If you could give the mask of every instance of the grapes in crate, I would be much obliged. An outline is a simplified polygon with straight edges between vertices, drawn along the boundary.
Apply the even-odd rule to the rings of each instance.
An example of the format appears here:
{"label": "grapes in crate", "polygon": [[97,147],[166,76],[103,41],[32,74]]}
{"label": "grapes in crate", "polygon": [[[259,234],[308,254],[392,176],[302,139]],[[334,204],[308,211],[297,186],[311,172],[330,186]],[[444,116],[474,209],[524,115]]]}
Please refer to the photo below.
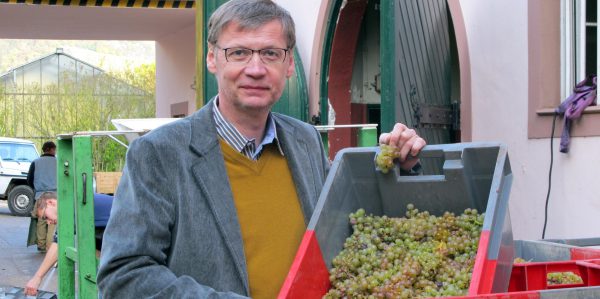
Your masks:
{"label": "grapes in crate", "polygon": [[547,284],[550,285],[576,284],[579,284],[584,283],[583,282],[582,278],[578,275],[572,272],[552,272],[547,274]]}
{"label": "grapes in crate", "polygon": [[468,290],[484,216],[473,209],[467,209],[461,216],[448,212],[439,217],[431,215],[426,211],[421,212],[409,203],[405,218],[396,218],[368,215],[362,208],[349,216],[354,233],[346,240],[343,250],[333,260],[330,274],[331,288],[324,298],[414,298],[465,295]]}

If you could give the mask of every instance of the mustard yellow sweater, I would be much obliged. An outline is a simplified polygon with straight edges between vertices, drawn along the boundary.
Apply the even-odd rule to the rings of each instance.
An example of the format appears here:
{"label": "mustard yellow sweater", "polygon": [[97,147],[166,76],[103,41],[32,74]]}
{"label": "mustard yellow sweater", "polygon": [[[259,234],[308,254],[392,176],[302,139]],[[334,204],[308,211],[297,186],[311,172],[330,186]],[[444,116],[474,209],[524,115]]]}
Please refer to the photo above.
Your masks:
{"label": "mustard yellow sweater", "polygon": [[249,278],[250,296],[255,299],[266,298],[276,298],[292,263],[306,228],[303,216],[293,180],[285,157],[280,154],[275,144],[266,145],[259,160],[253,161],[232,148],[224,141],[220,140],[222,150],[241,229]]}

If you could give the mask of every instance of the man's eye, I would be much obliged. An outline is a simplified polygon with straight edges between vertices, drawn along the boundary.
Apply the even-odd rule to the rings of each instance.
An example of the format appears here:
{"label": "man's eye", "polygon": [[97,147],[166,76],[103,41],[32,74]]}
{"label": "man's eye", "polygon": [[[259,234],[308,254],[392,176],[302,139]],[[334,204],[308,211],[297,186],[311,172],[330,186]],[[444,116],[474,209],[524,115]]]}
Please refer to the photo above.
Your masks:
{"label": "man's eye", "polygon": [[249,51],[245,49],[230,49],[228,52],[229,55],[227,56],[232,57],[244,57],[248,56],[250,51]]}
{"label": "man's eye", "polygon": [[279,58],[281,55],[280,51],[279,51],[276,49],[263,49],[261,54],[262,54],[263,57],[274,58]]}

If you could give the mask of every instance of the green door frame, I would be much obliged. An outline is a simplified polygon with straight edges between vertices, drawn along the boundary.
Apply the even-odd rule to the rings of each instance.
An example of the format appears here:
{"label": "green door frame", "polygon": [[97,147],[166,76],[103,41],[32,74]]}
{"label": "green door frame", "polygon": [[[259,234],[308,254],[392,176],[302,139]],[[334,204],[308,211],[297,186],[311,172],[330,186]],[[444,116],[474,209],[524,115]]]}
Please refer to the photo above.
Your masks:
{"label": "green door frame", "polygon": [[[325,124],[326,115],[328,115],[328,78],[331,53],[334,35],[341,6],[344,0],[333,0],[332,7],[328,19],[321,66],[320,91],[320,101],[321,123]],[[382,1],[380,11],[381,15],[380,19],[381,31],[381,42],[380,53],[381,61],[388,61],[393,58],[393,54],[395,51],[395,43],[393,42],[394,32],[394,21],[390,22],[393,18],[394,1]],[[381,64],[381,111],[395,111],[395,103],[393,96],[395,93],[395,88],[393,84],[395,76],[393,64]],[[382,132],[391,130],[395,122],[395,118],[393,113],[382,113],[381,118],[381,130]]]}
{"label": "green door frame", "polygon": [[326,26],[325,41],[323,44],[324,49],[323,52],[321,64],[320,91],[320,124],[323,125],[330,125],[327,123],[328,107],[328,77],[333,40],[336,27],[336,21],[340,11],[343,0],[331,0],[329,5],[332,5]]}
{"label": "green door frame", "polygon": [[[394,63],[380,63],[381,73],[381,125],[380,132],[386,132],[391,131],[396,121],[395,110],[396,112],[396,97],[397,91],[394,82],[396,82],[396,69]],[[395,1],[380,1],[380,61],[394,61],[394,53],[396,52],[395,43],[395,24],[394,17]]]}
{"label": "green door frame", "polygon": [[204,46],[205,34],[204,25],[205,21],[204,12],[204,0],[196,0],[195,10],[196,14],[195,23],[195,37],[196,59],[196,71],[195,86],[196,100],[196,108],[198,109],[204,105],[206,101],[204,92],[205,62],[205,56],[206,50]]}

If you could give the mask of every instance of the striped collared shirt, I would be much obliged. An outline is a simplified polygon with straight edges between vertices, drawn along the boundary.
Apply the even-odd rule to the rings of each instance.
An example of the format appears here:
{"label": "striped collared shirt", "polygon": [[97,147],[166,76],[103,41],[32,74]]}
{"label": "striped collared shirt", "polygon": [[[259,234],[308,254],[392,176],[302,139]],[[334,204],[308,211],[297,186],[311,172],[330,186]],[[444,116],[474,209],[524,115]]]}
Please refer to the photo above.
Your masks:
{"label": "striped collared shirt", "polygon": [[218,136],[227,142],[230,146],[250,159],[254,160],[258,160],[264,147],[269,144],[274,143],[276,144],[279,151],[282,156],[284,155],[280,144],[277,137],[276,126],[274,121],[270,113],[267,120],[267,124],[265,128],[265,133],[262,141],[256,148],[255,139],[248,139],[241,134],[230,122],[228,122],[220,112],[218,106],[218,98],[217,96],[213,102],[213,116],[216,126]]}

